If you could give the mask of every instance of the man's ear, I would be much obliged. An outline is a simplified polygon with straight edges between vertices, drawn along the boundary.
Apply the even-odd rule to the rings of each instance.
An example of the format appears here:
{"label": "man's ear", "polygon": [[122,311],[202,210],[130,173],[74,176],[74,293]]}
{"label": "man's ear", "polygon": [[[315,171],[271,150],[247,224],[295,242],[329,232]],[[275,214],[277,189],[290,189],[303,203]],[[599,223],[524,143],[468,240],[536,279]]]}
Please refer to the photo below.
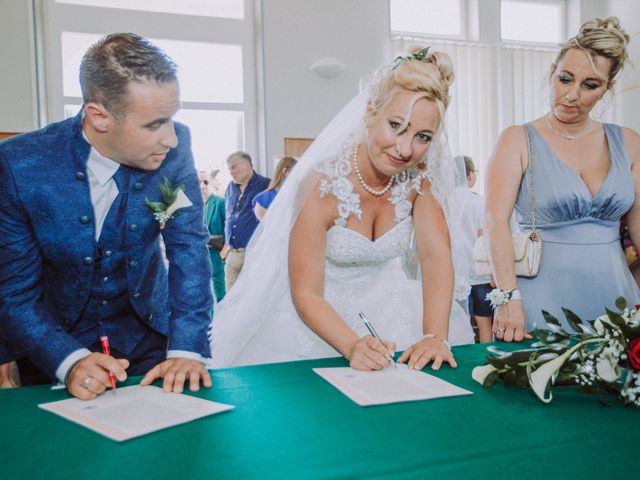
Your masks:
{"label": "man's ear", "polygon": [[113,117],[101,103],[97,102],[90,102],[85,105],[85,117],[91,124],[94,129],[95,130],[100,133],[104,133],[108,131],[114,119]]}

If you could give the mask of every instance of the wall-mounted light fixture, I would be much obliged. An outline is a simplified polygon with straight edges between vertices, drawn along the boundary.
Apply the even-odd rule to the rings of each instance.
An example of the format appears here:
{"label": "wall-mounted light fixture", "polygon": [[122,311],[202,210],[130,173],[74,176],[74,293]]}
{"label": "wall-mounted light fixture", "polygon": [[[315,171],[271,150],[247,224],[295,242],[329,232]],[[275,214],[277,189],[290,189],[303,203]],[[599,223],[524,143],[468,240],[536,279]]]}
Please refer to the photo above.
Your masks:
{"label": "wall-mounted light fixture", "polygon": [[347,69],[346,65],[340,61],[334,58],[322,58],[315,61],[310,67],[311,71],[320,77],[328,80],[335,79],[343,75]]}

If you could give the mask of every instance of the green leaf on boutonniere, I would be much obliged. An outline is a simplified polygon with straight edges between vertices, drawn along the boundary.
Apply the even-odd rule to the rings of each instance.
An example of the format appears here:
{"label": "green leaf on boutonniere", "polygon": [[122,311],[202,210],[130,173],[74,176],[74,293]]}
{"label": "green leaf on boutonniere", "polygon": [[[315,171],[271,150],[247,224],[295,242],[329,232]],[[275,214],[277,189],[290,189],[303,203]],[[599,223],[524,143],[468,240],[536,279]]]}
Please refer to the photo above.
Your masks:
{"label": "green leaf on boutonniere", "polygon": [[163,198],[163,202],[154,202],[145,197],[145,203],[152,212],[154,217],[158,222],[162,230],[169,220],[179,216],[181,213],[180,209],[189,207],[193,205],[185,193],[182,184],[175,189],[166,177],[163,177],[163,182],[159,183],[159,188]]}

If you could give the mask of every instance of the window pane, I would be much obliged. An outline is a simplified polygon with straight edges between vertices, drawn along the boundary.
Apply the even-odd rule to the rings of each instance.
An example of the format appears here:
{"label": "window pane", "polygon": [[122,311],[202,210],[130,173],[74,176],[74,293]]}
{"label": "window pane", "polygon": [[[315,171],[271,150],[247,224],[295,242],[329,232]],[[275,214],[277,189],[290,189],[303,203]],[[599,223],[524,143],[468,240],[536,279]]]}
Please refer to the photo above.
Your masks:
{"label": "window pane", "polygon": [[230,179],[226,163],[227,156],[237,150],[244,149],[244,112],[230,111],[196,110],[182,109],[175,115],[175,120],[185,124],[190,127],[192,140],[192,149],[197,170],[209,171],[215,169],[220,169],[221,171],[218,177],[225,186]]}
{"label": "window pane", "polygon": [[62,48],[63,76],[63,95],[67,97],[82,97],[79,81],[79,69],[82,57],[88,48],[102,36],[95,34],[71,32],[62,32],[61,38]]}
{"label": "window pane", "polygon": [[462,15],[461,0],[390,0],[391,32],[398,33],[430,34],[456,36],[462,35]]}
{"label": "window pane", "polygon": [[178,74],[180,82],[181,100],[195,102],[240,103],[244,102],[243,81],[242,47],[238,45],[169,40],[161,39],[150,39],[166,52],[178,65]]}
{"label": "window pane", "polygon": [[563,11],[561,3],[545,3],[511,0],[501,0],[501,35],[503,39],[510,40],[551,43],[559,43],[563,41]]}
{"label": "window pane", "polygon": [[176,14],[196,15],[203,16],[242,19],[244,18],[244,0],[238,0],[130,0],[57,0],[58,3],[74,4],[79,5],[122,9],[142,11],[147,11]]}
{"label": "window pane", "polygon": [[[242,47],[237,45],[155,39],[149,39],[168,54],[177,63],[182,101],[224,103],[240,103],[244,102],[243,85]],[[63,88],[64,97],[81,97],[78,75],[81,58],[90,45],[100,39],[102,35],[73,32],[62,32]]]}
{"label": "window pane", "polygon": [[64,118],[66,119],[74,116],[78,113],[82,106],[83,105],[77,104],[65,104],[64,107]]}

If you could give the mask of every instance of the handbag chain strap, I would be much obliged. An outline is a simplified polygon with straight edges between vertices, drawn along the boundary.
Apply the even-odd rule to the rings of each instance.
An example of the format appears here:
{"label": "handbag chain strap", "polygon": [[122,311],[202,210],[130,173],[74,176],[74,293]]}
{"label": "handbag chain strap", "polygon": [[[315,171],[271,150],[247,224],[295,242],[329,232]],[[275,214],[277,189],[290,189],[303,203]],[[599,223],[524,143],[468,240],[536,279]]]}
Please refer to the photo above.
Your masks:
{"label": "handbag chain strap", "polygon": [[536,210],[534,186],[534,178],[533,155],[533,140],[531,132],[531,126],[528,125],[524,127],[527,134],[528,160],[528,165],[527,170],[529,171],[530,179],[530,188],[529,197],[531,212],[532,231],[530,236],[531,240],[537,241],[539,237],[536,230]]}

